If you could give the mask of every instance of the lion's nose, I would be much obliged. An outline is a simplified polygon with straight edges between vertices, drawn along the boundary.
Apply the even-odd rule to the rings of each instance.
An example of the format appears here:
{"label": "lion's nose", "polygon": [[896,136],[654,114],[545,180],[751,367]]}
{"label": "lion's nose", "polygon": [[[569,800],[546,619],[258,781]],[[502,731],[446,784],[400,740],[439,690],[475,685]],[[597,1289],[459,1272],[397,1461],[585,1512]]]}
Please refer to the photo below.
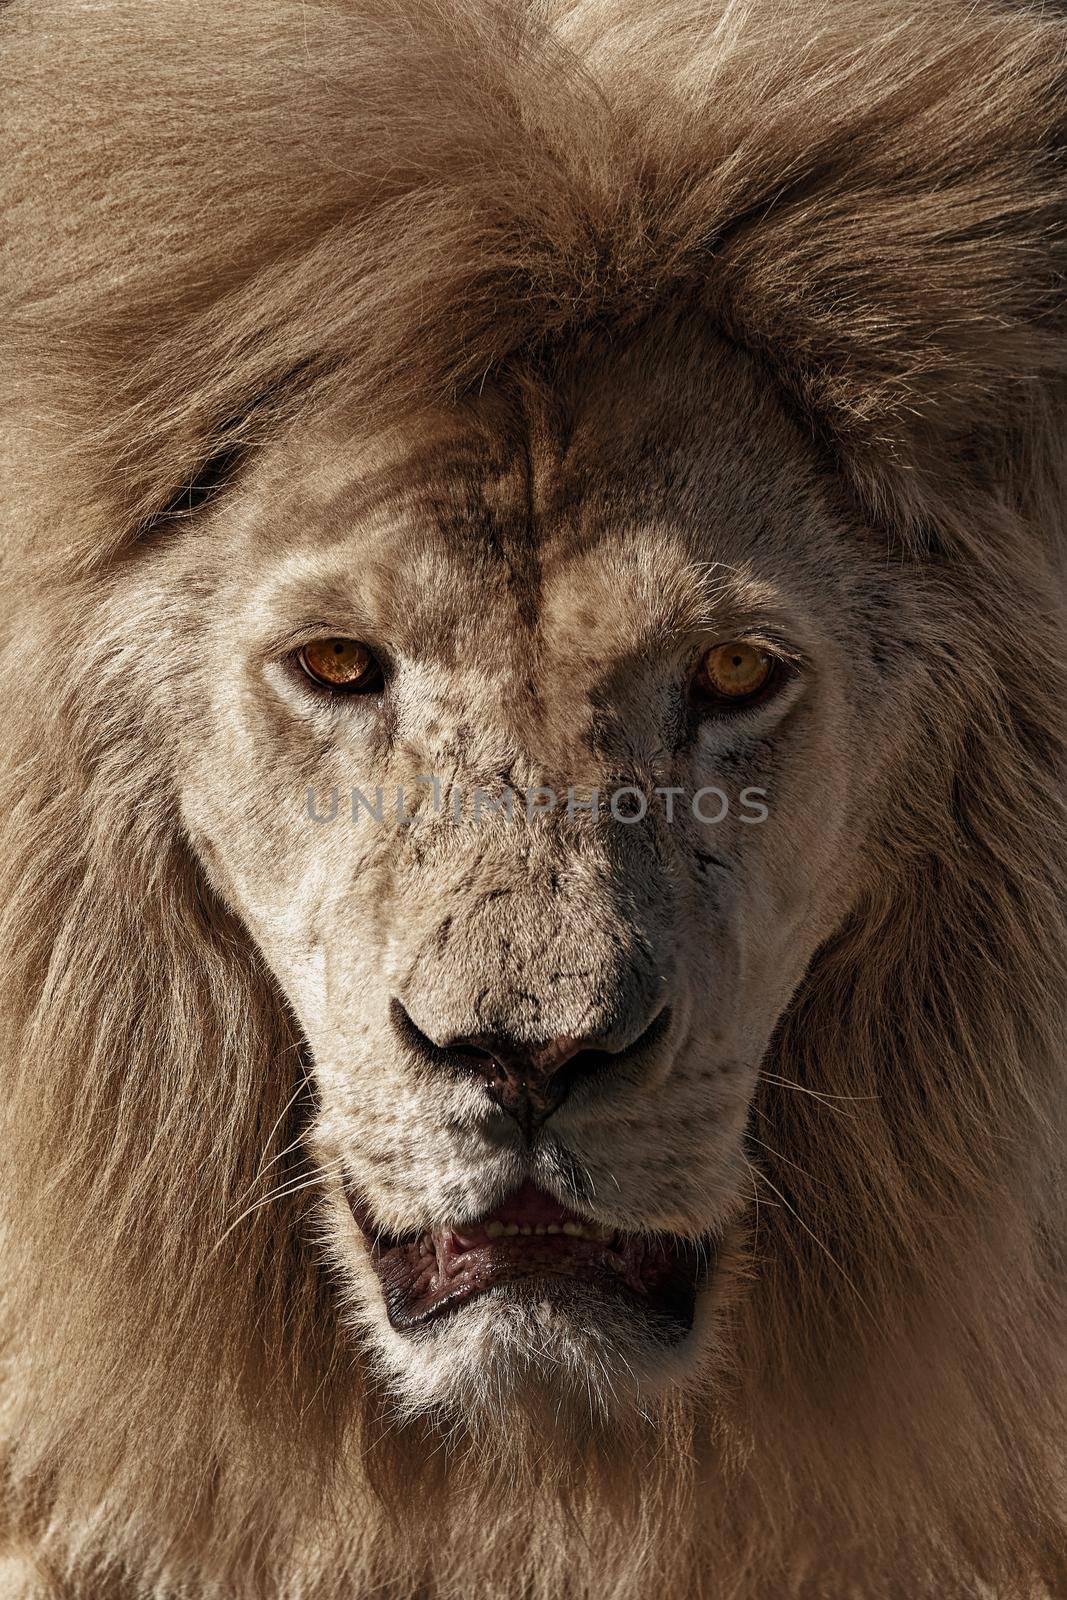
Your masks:
{"label": "lion's nose", "polygon": [[449,1070],[472,1072],[483,1078],[493,1099],[516,1121],[529,1142],[540,1125],[559,1107],[579,1081],[620,1064],[652,1043],[663,1031],[667,1014],[665,1009],[629,1045],[609,1048],[595,1039],[562,1035],[540,1044],[524,1043],[503,1035],[475,1033],[449,1036],[436,1043],[415,1023],[401,1003],[394,999],[391,1006],[392,1022],[409,1045],[415,1045],[423,1059]]}

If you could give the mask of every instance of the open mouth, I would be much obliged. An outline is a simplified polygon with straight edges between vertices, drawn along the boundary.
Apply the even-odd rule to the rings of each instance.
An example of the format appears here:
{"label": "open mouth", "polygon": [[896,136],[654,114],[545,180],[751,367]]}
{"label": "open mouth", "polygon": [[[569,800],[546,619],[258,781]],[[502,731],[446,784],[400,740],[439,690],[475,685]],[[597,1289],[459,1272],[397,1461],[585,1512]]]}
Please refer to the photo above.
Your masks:
{"label": "open mouth", "polygon": [[492,1212],[475,1222],[396,1237],[377,1229],[359,1200],[349,1195],[353,1213],[362,1230],[382,1287],[390,1323],[400,1331],[414,1330],[457,1309],[477,1297],[507,1284],[527,1295],[566,1293],[568,1285],[623,1299],[654,1322],[665,1338],[680,1338],[691,1328],[697,1287],[710,1266],[710,1245],[669,1234],[632,1234],[600,1226],[568,1210],[548,1194],[528,1182]]}

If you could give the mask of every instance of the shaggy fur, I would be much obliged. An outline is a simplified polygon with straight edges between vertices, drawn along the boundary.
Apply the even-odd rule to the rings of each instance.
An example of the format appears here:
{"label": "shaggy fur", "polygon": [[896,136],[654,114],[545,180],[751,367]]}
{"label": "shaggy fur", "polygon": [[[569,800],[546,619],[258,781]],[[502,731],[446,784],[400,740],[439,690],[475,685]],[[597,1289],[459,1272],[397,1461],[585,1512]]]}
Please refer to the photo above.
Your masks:
{"label": "shaggy fur", "polygon": [[[547,4],[149,0],[16,0],[2,12],[2,402],[7,633],[0,909],[4,1050],[5,1593],[40,1600],[446,1600],[634,1600],[651,1593],[739,1600],[1062,1595],[1067,1589],[1063,1160],[1067,857],[1063,814],[1067,365],[1064,22],[1043,6],[861,0],[579,0]],[[537,1397],[506,1418],[401,1418],[342,1309],[355,1295],[336,1230],[310,1202],[328,1175],[326,1146],[300,1143],[320,1110],[303,1013],[180,798],[199,734],[161,731],[189,676],[195,615],[218,606],[226,575],[197,501],[245,473],[260,510],[314,457],[319,432],[341,442],[322,471],[419,416],[446,434],[460,416],[497,448],[594,370],[611,394],[652,393],[660,358],[699,396],[706,355],[709,414],[743,393],[761,480],[788,457],[799,501],[861,536],[864,596],[879,595],[889,637],[868,619],[849,636],[914,672],[856,861],[855,882],[780,1016],[751,1097],[753,1192],[740,1196],[713,1350],[699,1370],[625,1415],[581,1420]],[[700,483],[633,451],[621,460],[633,507],[705,506]],[[220,521],[217,542],[246,577],[255,540]],[[723,423],[721,449],[744,466],[746,440]],[[773,491],[766,523],[782,527],[788,496]],[[816,535],[796,571],[820,572]]]}

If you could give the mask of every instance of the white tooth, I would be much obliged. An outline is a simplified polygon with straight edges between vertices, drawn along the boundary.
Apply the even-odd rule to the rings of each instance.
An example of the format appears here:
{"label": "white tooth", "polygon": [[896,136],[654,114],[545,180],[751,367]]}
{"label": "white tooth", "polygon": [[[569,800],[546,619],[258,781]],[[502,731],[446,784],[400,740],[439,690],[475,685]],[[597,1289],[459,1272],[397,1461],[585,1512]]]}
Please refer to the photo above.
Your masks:
{"label": "white tooth", "polygon": [[558,1225],[551,1224],[547,1226],[545,1231],[550,1235],[555,1235],[559,1234],[561,1230]]}
{"label": "white tooth", "polygon": [[506,1232],[505,1225],[497,1221],[489,1221],[484,1225],[486,1234],[490,1239],[501,1237]]}
{"label": "white tooth", "polygon": [[520,1231],[519,1226],[515,1224],[505,1225],[504,1231],[506,1236],[513,1237],[517,1235]]}
{"label": "white tooth", "polygon": [[562,1230],[566,1235],[574,1237],[580,1237],[584,1235],[584,1230],[579,1224],[571,1222],[565,1222],[563,1226]]}

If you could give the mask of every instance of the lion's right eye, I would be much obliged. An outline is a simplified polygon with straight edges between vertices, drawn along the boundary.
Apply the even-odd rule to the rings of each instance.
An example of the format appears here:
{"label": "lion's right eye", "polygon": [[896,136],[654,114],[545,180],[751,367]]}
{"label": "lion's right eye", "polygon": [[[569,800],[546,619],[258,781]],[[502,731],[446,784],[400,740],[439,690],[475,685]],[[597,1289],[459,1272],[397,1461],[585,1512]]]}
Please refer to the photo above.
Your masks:
{"label": "lion's right eye", "polygon": [[701,658],[693,681],[693,694],[698,703],[713,710],[730,710],[750,704],[763,697],[773,684],[781,666],[775,658],[757,645],[744,640],[731,640],[708,649]]}
{"label": "lion's right eye", "polygon": [[327,638],[313,641],[298,650],[296,659],[306,676],[317,685],[334,691],[368,693],[378,691],[382,686],[383,678],[381,665],[369,647],[359,641],[347,638]]}

